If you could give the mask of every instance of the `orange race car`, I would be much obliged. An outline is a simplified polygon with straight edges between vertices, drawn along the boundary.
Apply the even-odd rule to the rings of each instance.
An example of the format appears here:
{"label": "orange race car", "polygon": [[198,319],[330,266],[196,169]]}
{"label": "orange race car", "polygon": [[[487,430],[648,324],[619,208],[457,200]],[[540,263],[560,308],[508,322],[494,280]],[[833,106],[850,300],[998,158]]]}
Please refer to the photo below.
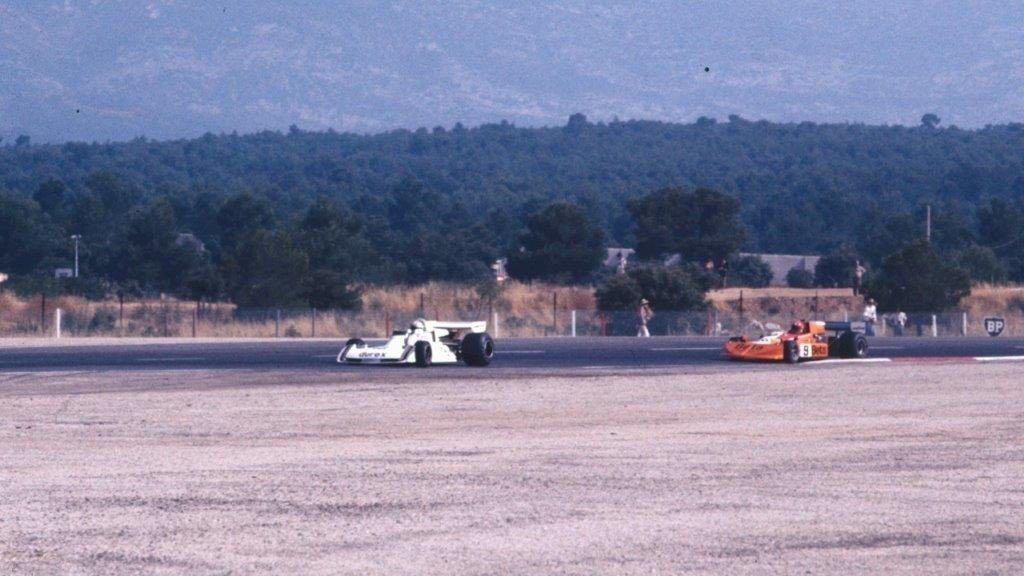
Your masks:
{"label": "orange race car", "polygon": [[863,358],[867,356],[868,344],[864,334],[854,331],[850,322],[833,322],[800,320],[794,323],[790,330],[785,332],[778,330],[768,334],[759,339],[751,340],[743,336],[730,338],[725,344],[725,352],[730,358],[739,360],[780,361],[794,363],[804,360],[811,360],[829,358]]}

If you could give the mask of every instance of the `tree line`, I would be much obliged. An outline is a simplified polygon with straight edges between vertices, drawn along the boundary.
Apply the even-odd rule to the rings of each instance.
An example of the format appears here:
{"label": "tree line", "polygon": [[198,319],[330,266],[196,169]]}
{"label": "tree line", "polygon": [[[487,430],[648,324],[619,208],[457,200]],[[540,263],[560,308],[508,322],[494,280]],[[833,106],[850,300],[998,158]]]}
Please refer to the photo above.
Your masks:
{"label": "tree line", "polygon": [[[506,124],[363,135],[303,132],[213,136],[170,142],[135,141],[113,144],[31,145],[27,138],[0,148],[0,271],[13,275],[9,285],[23,291],[72,288],[90,294],[119,290],[140,293],[171,293],[195,299],[226,297],[247,305],[353,304],[360,283],[416,283],[435,279],[474,281],[487,277],[492,261],[505,256],[515,277],[569,282],[601,282],[596,256],[604,246],[635,246],[640,261],[678,252],[690,263],[727,260],[732,281],[758,285],[766,275],[761,263],[736,256],[736,251],[827,254],[817,274],[796,281],[848,286],[857,259],[869,269],[868,279],[881,278],[888,257],[924,237],[924,204],[933,206],[932,239],[928,246],[951,275],[996,282],[1024,280],[1024,131],[1016,124],[973,130],[940,127],[936,117],[916,128],[750,122],[737,117],[721,123],[706,118],[687,125],[632,121],[594,124],[575,114],[565,127],[525,129]],[[81,235],[81,279],[54,285],[53,268],[71,266],[71,234]]]}

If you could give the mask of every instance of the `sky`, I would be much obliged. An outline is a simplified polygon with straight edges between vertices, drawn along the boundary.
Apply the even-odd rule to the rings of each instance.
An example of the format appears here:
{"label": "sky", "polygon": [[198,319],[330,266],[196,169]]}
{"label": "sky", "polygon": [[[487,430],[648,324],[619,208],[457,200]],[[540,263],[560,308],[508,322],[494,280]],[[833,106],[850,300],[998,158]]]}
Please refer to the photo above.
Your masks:
{"label": "sky", "polygon": [[593,121],[642,119],[690,123],[703,115],[723,119],[730,115],[775,121],[917,125],[923,113],[937,113],[945,126],[975,127],[1024,119],[1024,2],[922,0],[776,1],[578,0],[529,2],[466,0],[418,2],[404,0],[335,2],[247,0],[0,0],[0,136],[7,145],[23,133],[35,142],[116,141],[142,137],[164,140],[216,133],[302,128],[370,133],[396,129],[508,121],[521,126],[561,126],[572,113],[583,112]]}

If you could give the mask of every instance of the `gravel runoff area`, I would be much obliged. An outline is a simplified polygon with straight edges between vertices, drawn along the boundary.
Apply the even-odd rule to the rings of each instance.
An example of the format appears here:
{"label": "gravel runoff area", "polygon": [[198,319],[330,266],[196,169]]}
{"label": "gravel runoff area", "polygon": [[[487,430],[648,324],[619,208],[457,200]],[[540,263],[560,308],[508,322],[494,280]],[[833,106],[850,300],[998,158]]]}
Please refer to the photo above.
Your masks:
{"label": "gravel runoff area", "polygon": [[327,574],[712,573],[739,574],[1019,574],[1024,566],[1024,395],[1021,364],[903,364],[762,369],[691,374],[652,371],[593,373],[524,379],[434,379],[412,370],[350,370],[333,374],[242,371],[0,373],[0,574]]}

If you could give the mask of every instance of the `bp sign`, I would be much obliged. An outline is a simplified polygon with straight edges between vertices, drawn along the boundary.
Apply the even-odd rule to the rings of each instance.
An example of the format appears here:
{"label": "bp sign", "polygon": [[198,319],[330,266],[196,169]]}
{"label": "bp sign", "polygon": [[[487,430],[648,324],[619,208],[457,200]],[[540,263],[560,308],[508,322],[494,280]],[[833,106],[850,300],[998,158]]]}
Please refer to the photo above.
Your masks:
{"label": "bp sign", "polygon": [[990,317],[984,319],[986,332],[993,337],[997,337],[1003,332],[1006,323],[1004,318],[994,317]]}

